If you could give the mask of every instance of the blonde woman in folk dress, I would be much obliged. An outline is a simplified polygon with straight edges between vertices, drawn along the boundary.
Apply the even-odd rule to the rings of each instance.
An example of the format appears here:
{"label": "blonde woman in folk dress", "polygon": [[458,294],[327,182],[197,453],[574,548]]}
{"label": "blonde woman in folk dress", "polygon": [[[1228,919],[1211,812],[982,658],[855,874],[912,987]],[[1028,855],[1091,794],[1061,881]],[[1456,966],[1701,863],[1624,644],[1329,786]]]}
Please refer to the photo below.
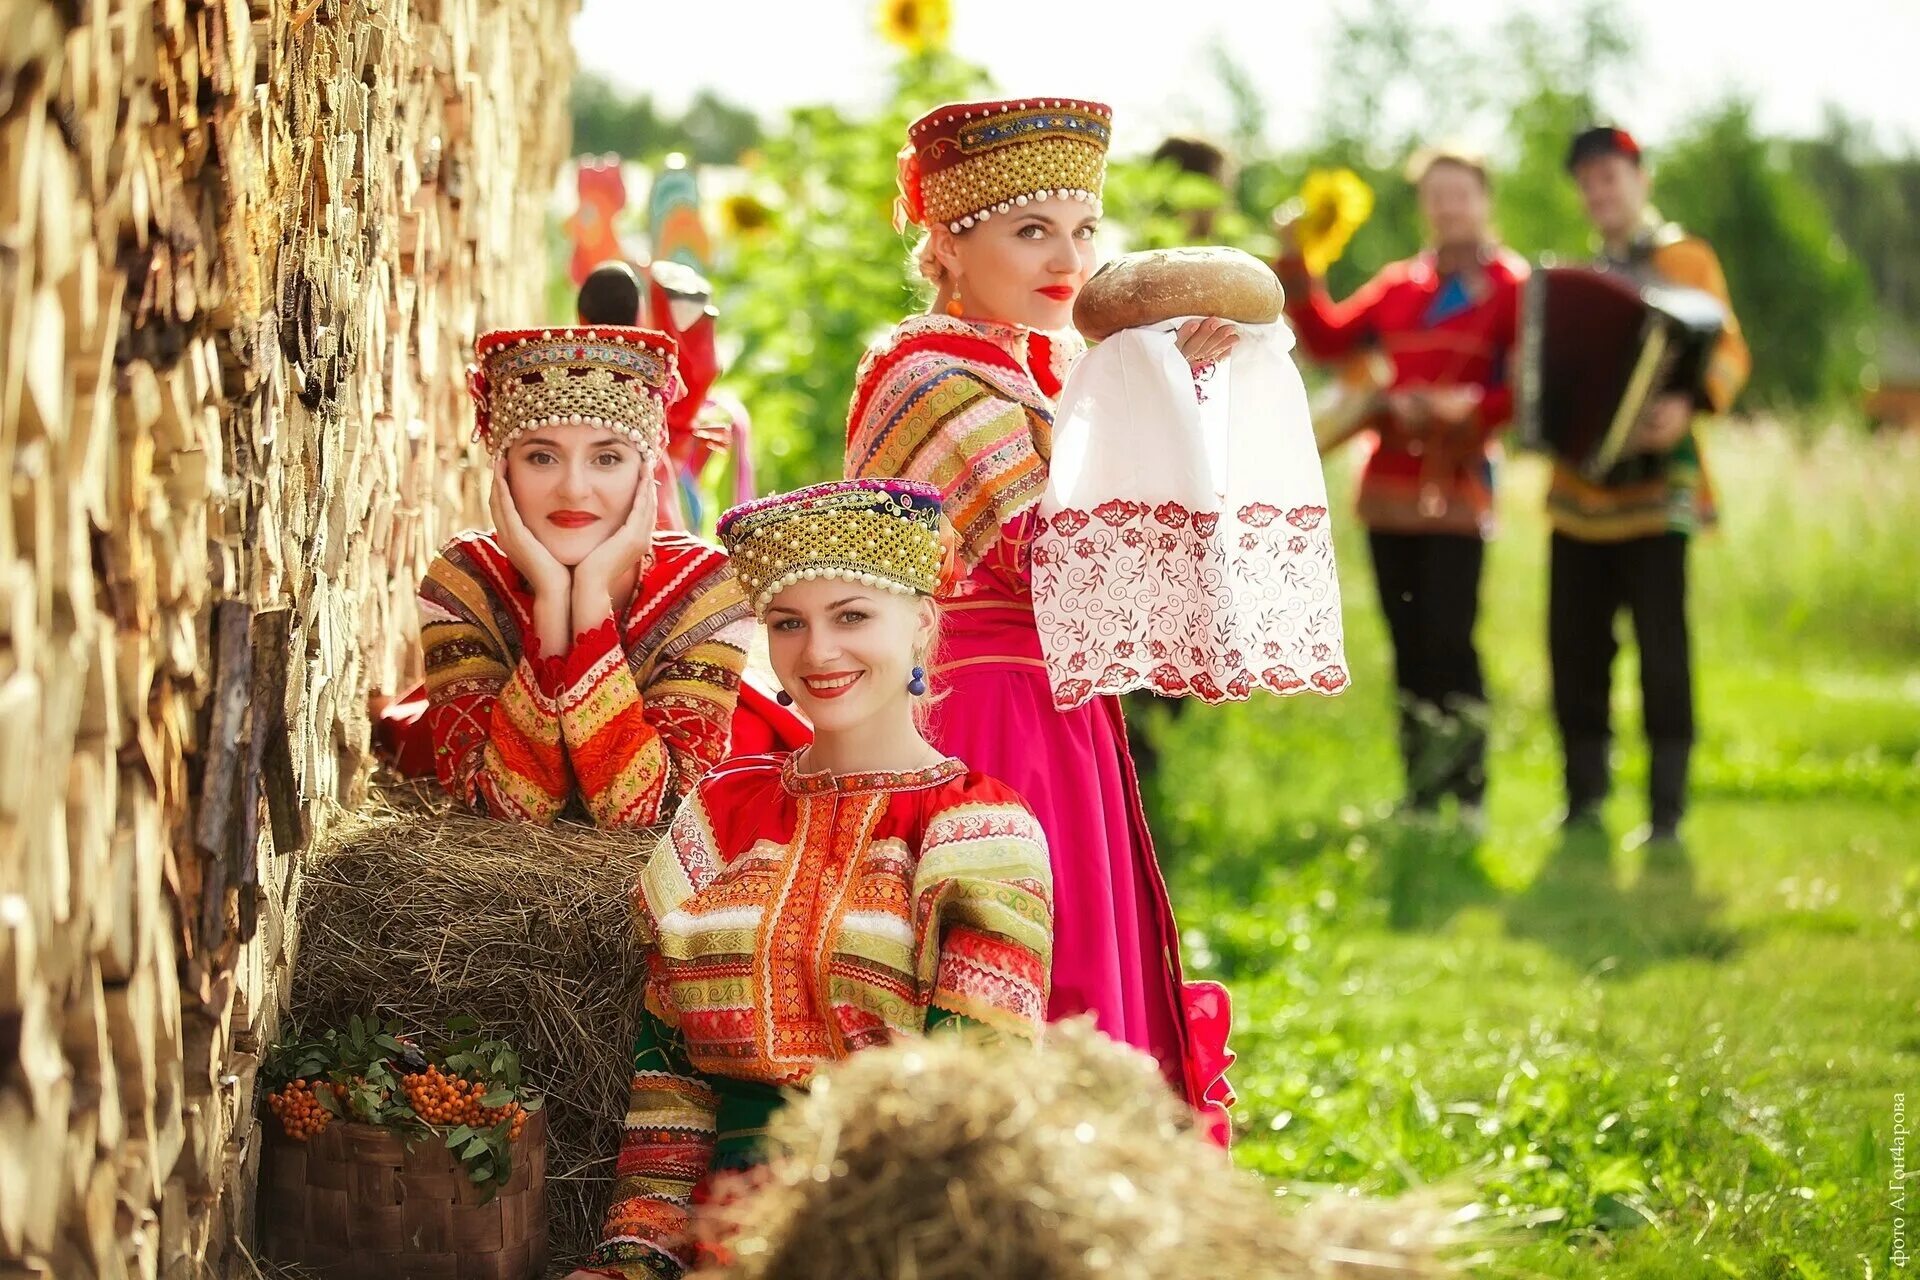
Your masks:
{"label": "blonde woman in folk dress", "polygon": [[[1054,710],[1031,605],[1029,558],[1035,504],[1045,491],[1055,398],[1083,344],[1070,328],[1075,297],[1091,275],[1112,114],[1098,103],[1045,99],[948,105],[914,123],[901,157],[896,225],[925,228],[918,265],[937,290],[929,313],[908,318],[863,359],[850,414],[846,467],[849,477],[908,477],[937,485],[959,534],[966,575],[945,601],[931,740],[1013,786],[1034,806],[1052,853],[1057,910],[1052,1018],[1090,1012],[1106,1034],[1154,1055],[1174,1087],[1211,1115],[1215,1137],[1225,1136],[1227,993],[1215,984],[1183,982],[1174,918],[1145,820],[1119,702],[1104,696],[1068,713]],[[1230,352],[1237,335],[1227,323],[1209,318],[1183,327],[1177,344],[1197,374]]]}
{"label": "blonde woman in folk dress", "polygon": [[481,338],[469,385],[478,406],[478,429],[496,463],[490,499],[495,527],[456,535],[432,563],[419,591],[433,770],[456,801],[496,818],[547,824],[566,811],[604,827],[653,827],[726,752],[752,619],[723,552],[688,534],[657,529],[653,465],[664,449],[666,409],[682,391],[671,338],[643,328],[604,327],[494,332]]}
{"label": "blonde woman in folk dress", "polygon": [[763,1163],[762,1134],[785,1088],[805,1087],[821,1064],[945,1025],[972,1025],[1023,1039],[1037,1038],[1044,1021],[1051,942],[1050,873],[1044,838],[1032,813],[1010,787],[935,749],[920,732],[915,711],[926,691],[924,663],[936,629],[934,596],[952,560],[937,489],[901,480],[827,483],[732,509],[718,526],[754,609],[767,624],[770,659],[784,691],[815,725],[813,745],[791,753],[733,758],[700,781],[643,869],[636,902],[651,971],[634,1059],[632,1091],[603,1243],[578,1275],[637,1280],[677,1277],[697,1260],[689,1236],[693,1206],[707,1198],[715,1175]]}

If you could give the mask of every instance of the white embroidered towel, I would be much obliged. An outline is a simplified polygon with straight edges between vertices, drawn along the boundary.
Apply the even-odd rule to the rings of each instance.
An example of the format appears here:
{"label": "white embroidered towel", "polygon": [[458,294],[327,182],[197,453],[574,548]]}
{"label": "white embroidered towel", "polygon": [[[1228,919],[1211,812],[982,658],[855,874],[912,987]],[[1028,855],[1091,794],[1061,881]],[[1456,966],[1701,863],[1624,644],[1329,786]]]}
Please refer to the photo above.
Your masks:
{"label": "white embroidered towel", "polygon": [[1302,381],[1290,357],[1294,336],[1284,324],[1243,325],[1233,354],[1197,382],[1173,342],[1180,320],[1115,333],[1077,362],[1059,398],[1049,479],[1032,553],[1034,611],[1056,706],[1070,710],[1093,696],[1142,688],[1214,702],[1246,699],[1258,687],[1280,695],[1310,690],[1333,695],[1348,685],[1338,587],[1324,481]]}

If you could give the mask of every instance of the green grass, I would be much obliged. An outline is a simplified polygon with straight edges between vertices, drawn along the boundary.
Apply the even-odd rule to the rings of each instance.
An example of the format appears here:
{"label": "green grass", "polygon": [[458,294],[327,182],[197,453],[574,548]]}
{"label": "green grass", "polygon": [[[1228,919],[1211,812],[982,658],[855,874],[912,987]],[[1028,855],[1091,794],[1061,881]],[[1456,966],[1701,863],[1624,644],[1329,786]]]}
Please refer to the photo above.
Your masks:
{"label": "green grass", "polygon": [[[1389,667],[1363,549],[1349,520],[1342,564],[1354,689],[1338,700],[1273,700],[1145,717],[1162,764],[1148,791],[1194,971],[1222,977],[1236,994],[1238,1160],[1282,1182],[1345,1182],[1378,1191],[1461,1178],[1498,1209],[1550,1215],[1485,1266],[1486,1274],[1582,1277],[1880,1277],[1890,1274],[1893,1095],[1920,1107],[1920,449],[1831,432],[1806,445],[1779,429],[1720,434],[1711,451],[1727,523],[1693,550],[1701,735],[1685,855],[1649,860],[1619,840],[1646,816],[1632,655],[1615,672],[1621,747],[1606,837],[1568,843],[1557,832],[1558,755],[1546,708],[1542,468],[1522,461],[1504,475],[1503,534],[1489,558],[1480,635],[1496,705],[1488,832],[1477,841],[1447,824],[1407,825],[1387,816],[1399,788]],[[1909,1211],[1909,1240],[1920,1234],[1919,1201]]]}

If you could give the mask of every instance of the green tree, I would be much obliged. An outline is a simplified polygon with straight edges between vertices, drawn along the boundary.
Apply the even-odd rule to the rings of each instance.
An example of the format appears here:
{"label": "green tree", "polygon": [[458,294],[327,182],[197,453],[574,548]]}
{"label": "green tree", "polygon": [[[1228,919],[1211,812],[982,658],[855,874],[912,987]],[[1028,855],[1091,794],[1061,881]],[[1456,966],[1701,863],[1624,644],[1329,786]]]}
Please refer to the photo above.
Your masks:
{"label": "green tree", "polygon": [[640,154],[638,148],[660,138],[666,126],[649,95],[626,95],[605,77],[591,72],[582,72],[574,79],[570,96],[574,153],[579,154],[615,154],[632,157]]}
{"label": "green tree", "polygon": [[1792,166],[1822,197],[1839,235],[1869,275],[1876,298],[1893,321],[1920,328],[1920,222],[1911,215],[1920,205],[1920,156],[1885,156],[1875,144],[1866,125],[1830,109],[1820,137],[1790,144],[1789,155]]}
{"label": "green tree", "polygon": [[1857,397],[1870,340],[1873,302],[1865,271],[1839,238],[1820,196],[1787,164],[1787,149],[1755,132],[1751,102],[1736,98],[1717,106],[1693,123],[1658,160],[1655,199],[1665,213],[1709,240],[1723,262],[1735,306],[1752,347],[1755,366],[1747,397],[1759,403],[1825,403]]}
{"label": "green tree", "polygon": [[1509,154],[1497,177],[1496,221],[1506,241],[1519,252],[1536,257],[1545,254],[1582,259],[1589,251],[1590,234],[1575,186],[1564,172],[1564,156],[1571,137],[1600,116],[1597,106],[1603,79],[1631,64],[1635,44],[1607,7],[1592,3],[1579,14],[1566,34],[1549,27],[1533,14],[1517,14],[1503,29],[1502,43],[1509,53],[1516,93],[1507,140]]}
{"label": "green tree", "polygon": [[627,94],[602,75],[584,71],[573,82],[570,99],[575,154],[616,154],[629,160],[653,160],[672,152],[684,153],[700,164],[731,164],[760,141],[759,120],[748,110],[729,103],[708,89],[696,94],[685,113],[677,118],[659,111],[649,94]]}

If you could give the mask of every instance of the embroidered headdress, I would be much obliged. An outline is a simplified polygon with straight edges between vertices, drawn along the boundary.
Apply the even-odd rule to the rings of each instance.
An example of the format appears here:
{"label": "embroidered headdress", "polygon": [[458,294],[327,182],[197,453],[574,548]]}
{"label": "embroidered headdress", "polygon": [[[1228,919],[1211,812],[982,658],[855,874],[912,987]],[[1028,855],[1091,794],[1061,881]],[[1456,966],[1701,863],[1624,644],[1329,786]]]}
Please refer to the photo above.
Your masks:
{"label": "embroidered headdress", "polygon": [[957,570],[956,540],[942,513],[939,489],[921,482],[896,479],[858,479],[816,485],[735,506],[722,515],[716,532],[730,555],[734,572],[756,615],[763,615],[774,596],[802,579],[839,578],[904,594],[936,594]]}
{"label": "embroidered headdress", "polygon": [[468,369],[468,390],[476,405],[476,435],[496,458],[526,432],[549,425],[584,425],[605,428],[629,439],[650,458],[661,449],[667,407],[684,395],[673,338],[655,331],[631,327],[603,326],[492,331],[476,342],[476,363]]}
{"label": "embroidered headdress", "polygon": [[1100,208],[1111,129],[1111,109],[1103,104],[1066,98],[947,104],[922,117],[909,128],[909,141],[899,154],[899,193],[894,214],[896,231],[910,223],[927,226],[943,223],[956,233],[1036,199],[1073,198]]}

